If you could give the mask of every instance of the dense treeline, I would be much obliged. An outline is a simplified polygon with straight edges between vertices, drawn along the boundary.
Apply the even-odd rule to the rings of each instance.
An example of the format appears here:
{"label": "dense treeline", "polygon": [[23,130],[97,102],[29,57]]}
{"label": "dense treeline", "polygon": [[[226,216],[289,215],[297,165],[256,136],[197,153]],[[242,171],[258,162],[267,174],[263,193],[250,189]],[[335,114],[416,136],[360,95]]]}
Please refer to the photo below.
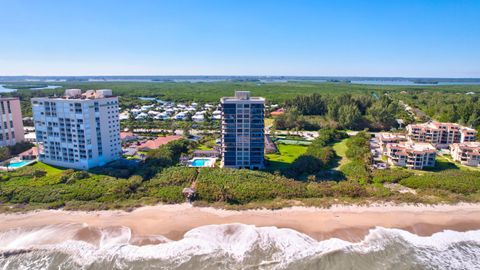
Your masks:
{"label": "dense treeline", "polygon": [[218,102],[222,96],[231,96],[236,89],[251,90],[253,95],[265,97],[270,103],[283,103],[296,97],[300,93],[305,95],[320,94],[333,96],[346,93],[369,96],[374,91],[380,95],[387,91],[393,93],[403,91],[408,91],[420,93],[426,91],[442,93],[471,92],[480,92],[480,85],[450,85],[428,86],[404,86],[382,85],[363,85],[357,84],[300,82],[278,83],[240,82],[201,82],[197,83],[181,82],[176,83],[172,82],[89,82],[73,81],[71,82],[56,82],[51,84],[62,86],[61,89],[27,90],[24,86],[16,87],[18,85],[26,85],[18,82],[9,83],[14,88],[21,88],[16,92],[1,94],[5,96],[19,96],[22,101],[22,111],[24,116],[31,116],[30,98],[36,96],[62,95],[65,88],[78,88],[83,90],[92,89],[112,89],[115,95],[120,96],[121,102],[126,107],[130,107],[135,104],[139,104],[138,96],[153,97],[169,101],[186,102]]}
{"label": "dense treeline", "polygon": [[380,97],[376,95],[359,95],[355,96],[348,94],[344,94],[332,96],[323,96],[318,94],[314,94],[309,96],[298,96],[291,100],[287,100],[285,104],[288,111],[285,115],[281,116],[276,119],[276,128],[281,129],[307,129],[318,128],[318,124],[308,120],[307,116],[321,116],[324,120],[324,125],[333,126],[337,128],[360,130],[366,128],[374,130],[387,130],[397,127],[397,123],[396,119],[402,119],[406,123],[412,122],[413,120],[398,103],[385,94]]}

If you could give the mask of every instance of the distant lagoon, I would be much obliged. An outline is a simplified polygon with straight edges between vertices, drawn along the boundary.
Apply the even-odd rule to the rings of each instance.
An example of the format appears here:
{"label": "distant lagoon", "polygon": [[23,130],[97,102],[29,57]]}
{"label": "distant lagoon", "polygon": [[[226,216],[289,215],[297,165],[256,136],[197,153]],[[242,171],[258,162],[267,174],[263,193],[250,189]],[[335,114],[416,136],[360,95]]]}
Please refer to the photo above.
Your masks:
{"label": "distant lagoon", "polygon": [[[37,90],[54,89],[61,88],[62,86],[49,85],[45,87],[40,87],[36,88],[34,87],[29,89],[33,90]],[[4,93],[13,92],[17,91],[17,89],[11,88],[7,88],[3,86],[5,85],[0,85],[0,93]]]}
{"label": "distant lagoon", "polygon": [[418,83],[413,81],[405,80],[353,80],[349,83],[354,84],[379,85],[388,85],[409,86],[428,86],[449,85],[480,85],[480,81],[474,82],[448,82],[426,83]]}

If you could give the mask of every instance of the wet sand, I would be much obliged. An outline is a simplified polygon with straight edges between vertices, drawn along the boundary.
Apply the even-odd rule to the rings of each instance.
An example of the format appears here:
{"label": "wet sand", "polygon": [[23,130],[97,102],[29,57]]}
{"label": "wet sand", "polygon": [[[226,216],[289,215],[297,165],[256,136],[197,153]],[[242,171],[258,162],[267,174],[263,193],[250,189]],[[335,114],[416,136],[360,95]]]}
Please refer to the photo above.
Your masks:
{"label": "wet sand", "polygon": [[[360,206],[335,206],[329,209],[301,207],[295,207],[278,210],[259,210],[231,211],[206,208],[193,207],[187,204],[178,205],[162,205],[141,207],[131,212],[117,211],[97,211],[89,212],[54,210],[46,210],[17,214],[0,214],[0,231],[6,231],[11,229],[66,224],[87,224],[93,227],[125,226],[131,228],[133,236],[137,243],[151,244],[150,236],[161,235],[173,240],[181,239],[186,232],[192,229],[203,225],[236,223],[251,224],[258,226],[274,226],[280,228],[290,228],[306,234],[317,240],[321,240],[334,237],[349,241],[361,241],[369,230],[378,226],[382,227],[403,229],[421,236],[428,236],[444,230],[466,231],[480,229],[480,204],[437,205],[433,206],[393,205],[385,205],[364,207]],[[84,237],[88,238],[90,233],[86,232]]]}

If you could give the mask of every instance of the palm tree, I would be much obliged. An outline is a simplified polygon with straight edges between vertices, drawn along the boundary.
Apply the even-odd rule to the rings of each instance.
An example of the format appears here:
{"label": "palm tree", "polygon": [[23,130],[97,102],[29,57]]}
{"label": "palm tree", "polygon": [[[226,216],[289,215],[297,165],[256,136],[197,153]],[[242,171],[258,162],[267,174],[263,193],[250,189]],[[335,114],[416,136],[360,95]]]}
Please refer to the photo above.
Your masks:
{"label": "palm tree", "polygon": [[192,124],[190,123],[186,123],[183,127],[182,132],[183,130],[183,136],[188,137],[186,138],[190,137],[190,131],[192,127]]}

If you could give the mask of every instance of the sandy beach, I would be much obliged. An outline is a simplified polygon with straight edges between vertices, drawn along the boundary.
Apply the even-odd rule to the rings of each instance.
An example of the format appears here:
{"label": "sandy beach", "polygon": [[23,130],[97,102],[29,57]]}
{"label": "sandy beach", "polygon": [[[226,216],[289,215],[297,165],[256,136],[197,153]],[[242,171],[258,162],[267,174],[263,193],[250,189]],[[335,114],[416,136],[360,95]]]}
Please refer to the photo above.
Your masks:
{"label": "sandy beach", "polygon": [[203,225],[236,223],[251,224],[258,226],[274,226],[280,228],[290,228],[306,234],[317,240],[321,240],[334,237],[350,241],[361,241],[369,230],[378,226],[382,227],[403,229],[421,236],[429,236],[434,233],[446,230],[464,231],[480,229],[480,204],[467,204],[424,206],[402,205],[354,206],[335,206],[329,209],[298,207],[287,208],[279,210],[261,210],[231,211],[208,208],[193,207],[187,204],[178,205],[162,205],[141,207],[131,212],[117,211],[105,211],[83,212],[56,210],[45,210],[16,214],[0,214],[0,231],[4,231],[19,228],[38,227],[63,224],[86,224],[93,227],[126,226],[130,228],[134,237],[139,239],[154,235],[162,235],[173,240],[181,239],[186,232],[192,229]]}

